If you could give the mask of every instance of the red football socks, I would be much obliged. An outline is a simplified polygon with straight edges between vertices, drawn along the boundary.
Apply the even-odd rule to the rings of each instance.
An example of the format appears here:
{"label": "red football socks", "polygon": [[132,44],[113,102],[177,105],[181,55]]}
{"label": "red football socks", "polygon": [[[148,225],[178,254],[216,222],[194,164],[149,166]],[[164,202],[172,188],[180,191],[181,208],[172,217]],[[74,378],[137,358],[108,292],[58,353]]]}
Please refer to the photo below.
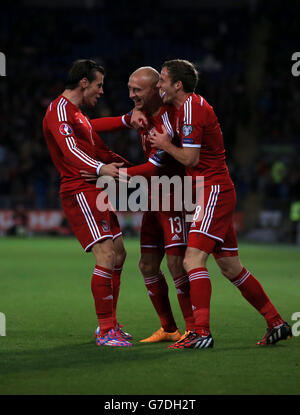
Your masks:
{"label": "red football socks", "polygon": [[188,273],[190,284],[190,294],[193,311],[195,326],[195,330],[198,334],[202,336],[206,336],[210,334],[210,307],[211,291],[212,291],[210,278],[206,267],[201,267],[190,270]]}
{"label": "red football socks", "polygon": [[243,268],[241,272],[235,279],[231,281],[241,292],[242,295],[265,319],[269,328],[274,327],[283,323],[284,321],[279,314],[272,303],[259,282],[247,269]]}
{"label": "red football socks", "polygon": [[91,287],[94,299],[96,312],[100,328],[100,335],[103,335],[107,332],[114,327],[113,316],[113,300],[112,277],[112,270],[107,269],[103,267],[96,265],[94,271],[91,282]]}
{"label": "red football socks", "polygon": [[116,314],[118,298],[119,298],[120,285],[122,269],[122,265],[118,266],[119,265],[116,265],[113,270],[112,275],[112,279],[113,299],[113,311],[114,327],[117,323],[117,318]]}
{"label": "red football socks", "polygon": [[161,271],[158,275],[144,277],[146,287],[148,291],[149,297],[159,317],[161,322],[161,326],[168,332],[173,332],[177,330],[177,327],[173,315],[168,295],[168,286],[164,275]]}
{"label": "red football socks", "polygon": [[177,292],[177,296],[180,307],[185,321],[187,331],[193,331],[195,328],[194,318],[193,313],[190,295],[190,285],[188,275],[182,275],[174,278],[174,281]]}

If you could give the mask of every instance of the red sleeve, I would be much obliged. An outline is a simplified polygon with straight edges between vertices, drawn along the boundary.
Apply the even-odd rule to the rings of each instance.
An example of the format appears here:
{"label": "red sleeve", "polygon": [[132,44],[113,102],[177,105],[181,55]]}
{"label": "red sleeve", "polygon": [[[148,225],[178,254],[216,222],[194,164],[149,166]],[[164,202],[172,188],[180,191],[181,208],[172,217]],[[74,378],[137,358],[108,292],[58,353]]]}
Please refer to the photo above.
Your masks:
{"label": "red sleeve", "polygon": [[125,129],[132,128],[130,124],[131,117],[130,114],[124,114],[126,115],[115,117],[106,117],[94,119],[90,120],[92,127],[98,132],[107,132],[121,129]]}
{"label": "red sleeve", "polygon": [[123,157],[109,150],[110,154],[110,156],[113,162],[117,162],[119,163],[123,162],[124,164],[125,165],[121,167],[129,167],[133,166],[133,164]]}
{"label": "red sleeve", "polygon": [[205,111],[202,106],[200,112],[200,106],[195,104],[193,101],[189,107],[184,107],[184,122],[182,126],[182,130],[180,131],[181,137],[181,141],[182,147],[201,148],[202,141],[204,129],[204,122],[203,120],[204,116],[203,112]]}
{"label": "red sleeve", "polygon": [[53,115],[51,114],[45,122],[45,126],[49,131],[59,147],[62,153],[65,160],[71,165],[79,170],[85,170],[89,172],[98,174],[99,170],[103,163],[91,157],[80,148],[76,135],[74,134],[74,130],[72,122],[72,116],[68,113],[68,122],[59,121],[56,115],[56,111],[53,111]]}
{"label": "red sleeve", "polygon": [[160,169],[152,163],[149,161],[143,164],[131,167],[127,169],[127,174],[132,177],[132,176],[136,176],[139,175],[148,178],[155,175],[158,175]]}

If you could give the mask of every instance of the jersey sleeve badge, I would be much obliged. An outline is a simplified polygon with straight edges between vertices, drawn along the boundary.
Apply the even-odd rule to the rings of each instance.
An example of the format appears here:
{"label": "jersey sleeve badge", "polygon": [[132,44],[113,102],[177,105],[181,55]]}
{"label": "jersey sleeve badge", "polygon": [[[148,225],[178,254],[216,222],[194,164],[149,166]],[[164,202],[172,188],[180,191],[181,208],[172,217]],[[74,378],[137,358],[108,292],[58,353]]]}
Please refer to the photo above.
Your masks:
{"label": "jersey sleeve badge", "polygon": [[65,136],[70,135],[73,133],[72,129],[69,124],[65,123],[62,123],[59,128],[59,132],[63,135]]}
{"label": "jersey sleeve badge", "polygon": [[193,129],[192,125],[183,125],[182,130],[183,136],[185,137],[191,134],[193,130]]}

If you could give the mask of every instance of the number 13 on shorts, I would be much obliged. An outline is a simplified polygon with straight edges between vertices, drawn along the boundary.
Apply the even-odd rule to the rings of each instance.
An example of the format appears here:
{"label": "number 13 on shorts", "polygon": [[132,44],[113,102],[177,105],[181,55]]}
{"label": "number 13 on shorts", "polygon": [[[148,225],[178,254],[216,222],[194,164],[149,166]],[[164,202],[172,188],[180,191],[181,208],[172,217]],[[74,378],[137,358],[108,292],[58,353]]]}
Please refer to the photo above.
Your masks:
{"label": "number 13 on shorts", "polygon": [[182,233],[182,218],[179,216],[175,216],[177,217],[170,217],[169,220],[172,234],[177,233]]}

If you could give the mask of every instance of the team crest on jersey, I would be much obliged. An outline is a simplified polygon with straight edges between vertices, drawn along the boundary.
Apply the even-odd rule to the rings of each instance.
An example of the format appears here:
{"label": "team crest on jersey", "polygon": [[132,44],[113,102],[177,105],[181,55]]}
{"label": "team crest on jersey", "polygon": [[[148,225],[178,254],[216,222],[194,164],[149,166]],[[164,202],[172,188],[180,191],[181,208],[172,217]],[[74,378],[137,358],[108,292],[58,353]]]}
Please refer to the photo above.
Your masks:
{"label": "team crest on jersey", "polygon": [[72,133],[72,129],[69,124],[65,123],[62,123],[59,128],[59,132],[63,135],[68,136],[66,135],[71,135]]}
{"label": "team crest on jersey", "polygon": [[185,137],[191,134],[193,130],[193,129],[192,125],[183,125],[182,130],[184,138]]}
{"label": "team crest on jersey", "polygon": [[100,223],[102,228],[104,232],[106,232],[110,230],[110,227],[107,221],[106,220],[102,220]]}

